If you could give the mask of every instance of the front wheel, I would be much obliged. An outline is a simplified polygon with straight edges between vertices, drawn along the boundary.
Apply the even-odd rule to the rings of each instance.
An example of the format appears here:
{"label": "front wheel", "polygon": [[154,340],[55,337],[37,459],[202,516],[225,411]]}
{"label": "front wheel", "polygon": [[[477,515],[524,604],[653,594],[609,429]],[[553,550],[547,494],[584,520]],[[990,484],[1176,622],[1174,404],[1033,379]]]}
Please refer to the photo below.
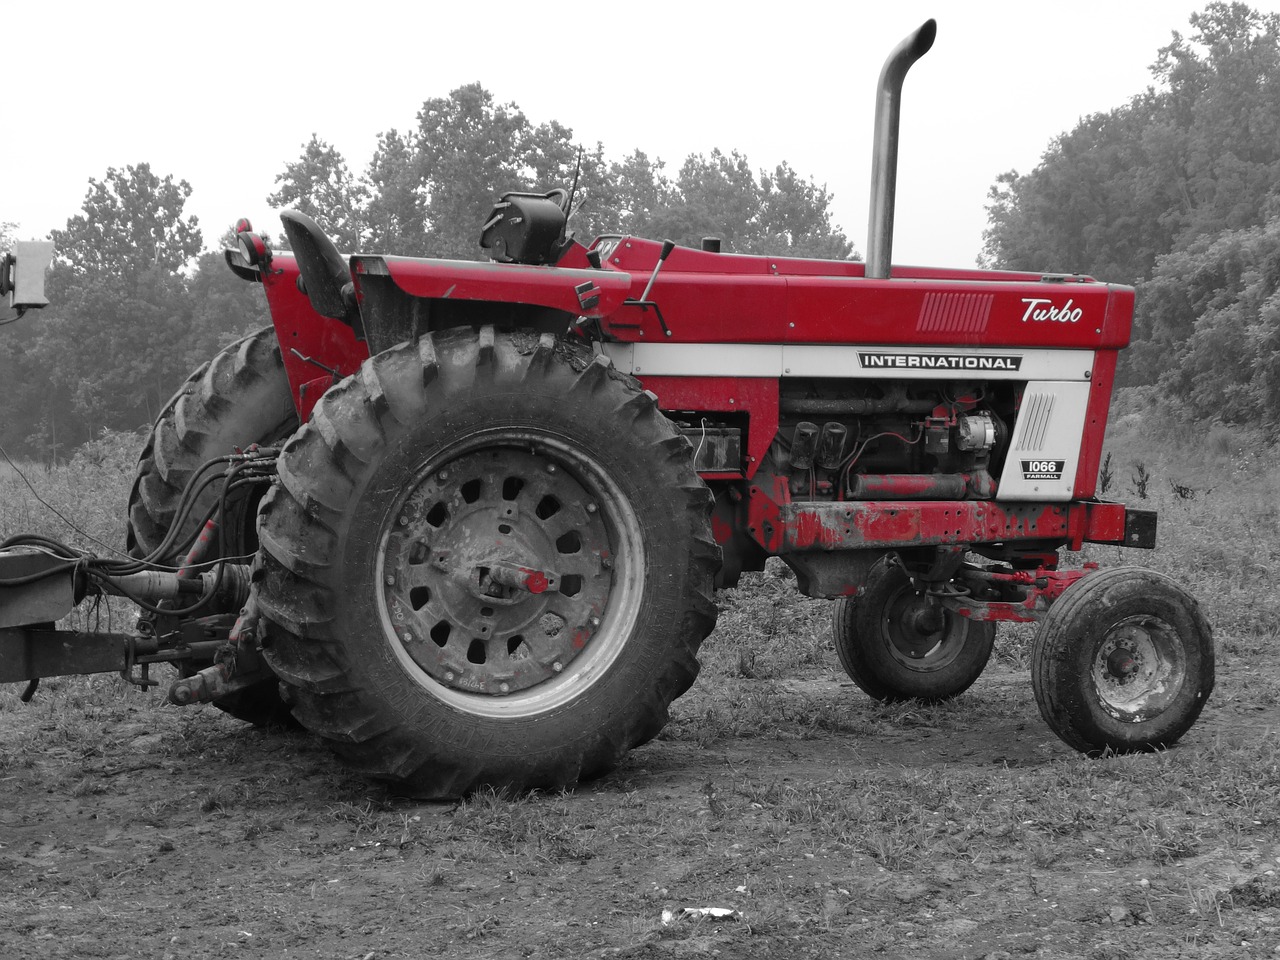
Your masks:
{"label": "front wheel", "polygon": [[871,697],[888,703],[911,699],[934,703],[953,698],[969,688],[983,672],[991,654],[995,633],[994,624],[967,619],[937,606],[928,596],[917,591],[906,571],[893,558],[886,557],[873,566],[861,595],[857,599],[836,601],[833,612],[833,640],[839,662],[853,681]]}
{"label": "front wheel", "polygon": [[1065,743],[1085,753],[1150,751],[1171,745],[1188,731],[1200,714],[1214,685],[1214,653],[1211,631],[1195,600],[1171,579],[1159,573],[1139,568],[1120,568],[1087,575],[1070,586],[1050,608],[1039,629],[1032,654],[1033,689],[1042,717]]}
{"label": "front wheel", "polygon": [[601,774],[663,727],[670,702],[691,685],[698,668],[695,651],[715,623],[710,591],[719,555],[710,534],[711,494],[693,469],[692,450],[638,384],[576,342],[482,328],[444,331],[381,353],[323,397],[310,423],[286,445],[279,459],[280,484],[262,504],[256,590],[270,627],[265,655],[292,692],[295,716],[359,769],[427,798],[457,797],[483,785],[502,790],[562,787]]}

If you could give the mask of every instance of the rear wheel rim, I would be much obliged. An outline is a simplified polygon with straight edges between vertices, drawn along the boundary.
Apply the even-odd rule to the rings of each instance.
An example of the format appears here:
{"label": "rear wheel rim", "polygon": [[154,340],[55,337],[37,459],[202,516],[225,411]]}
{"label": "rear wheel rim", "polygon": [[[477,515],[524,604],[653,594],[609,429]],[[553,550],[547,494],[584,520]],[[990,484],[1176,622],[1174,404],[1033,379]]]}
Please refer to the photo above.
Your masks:
{"label": "rear wheel rim", "polygon": [[559,437],[524,429],[497,429],[448,447],[420,468],[385,516],[378,553],[379,606],[385,632],[399,662],[430,694],[465,712],[492,717],[530,717],[573,701],[604,674],[622,651],[639,615],[644,567],[642,530],[626,496],[593,455]]}
{"label": "rear wheel rim", "polygon": [[1179,633],[1163,619],[1152,616],[1134,616],[1119,621],[1108,629],[1097,646],[1093,659],[1091,675],[1098,703],[1112,717],[1125,722],[1139,722],[1157,716],[1170,707],[1180,694],[1186,677],[1187,665],[1186,649]]}

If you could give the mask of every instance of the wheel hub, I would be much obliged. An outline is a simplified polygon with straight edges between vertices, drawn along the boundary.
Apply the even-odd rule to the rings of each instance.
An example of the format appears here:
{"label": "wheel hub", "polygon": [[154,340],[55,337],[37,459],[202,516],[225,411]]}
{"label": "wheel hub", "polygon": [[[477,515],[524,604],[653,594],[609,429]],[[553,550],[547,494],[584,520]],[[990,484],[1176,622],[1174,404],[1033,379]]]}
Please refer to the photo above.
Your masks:
{"label": "wheel hub", "polygon": [[1107,656],[1107,669],[1111,676],[1122,682],[1124,682],[1142,669],[1140,654],[1123,647],[1118,647]]}
{"label": "wheel hub", "polygon": [[502,696],[531,688],[563,673],[593,640],[608,602],[614,572],[610,530],[599,500],[566,456],[525,443],[521,446],[489,446],[456,456],[422,474],[403,498],[384,535],[382,598],[400,645],[420,668],[440,683],[465,692]]}
{"label": "wheel hub", "polygon": [[1170,625],[1156,617],[1131,617],[1118,623],[1109,630],[1098,647],[1093,662],[1093,678],[1100,705],[1114,717],[1130,722],[1138,722],[1161,713],[1177,698],[1185,678],[1185,654],[1180,637]]}
{"label": "wheel hub", "polygon": [[925,595],[918,594],[907,585],[887,605],[883,626],[892,655],[900,662],[917,669],[936,669],[950,662],[958,652],[961,644],[948,644],[948,614]]}

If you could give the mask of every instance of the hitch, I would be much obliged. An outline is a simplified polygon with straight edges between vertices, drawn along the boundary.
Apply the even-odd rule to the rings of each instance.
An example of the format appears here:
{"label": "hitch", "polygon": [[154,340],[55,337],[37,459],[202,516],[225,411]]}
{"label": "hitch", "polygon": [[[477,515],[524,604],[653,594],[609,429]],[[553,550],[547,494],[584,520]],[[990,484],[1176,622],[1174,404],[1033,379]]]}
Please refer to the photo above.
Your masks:
{"label": "hitch", "polygon": [[142,629],[132,634],[54,629],[53,625],[87,596],[112,594],[149,604],[163,602],[196,603],[215,598],[222,603],[243,607],[249,596],[249,566],[224,562],[216,569],[193,575],[191,570],[171,571],[145,570],[128,574],[86,573],[87,561],[58,556],[29,547],[0,549],[0,682],[28,682],[47,677],[115,672],[134,685],[146,687],[158,684],[147,673],[150,663],[211,659],[223,645],[223,641],[203,639],[191,641],[181,636],[164,642],[151,630]]}
{"label": "hitch", "polygon": [[254,598],[249,596],[225,643],[219,646],[213,664],[188,677],[180,678],[169,687],[168,701],[179,706],[212,702],[257,683],[273,675],[259,654],[260,615]]}

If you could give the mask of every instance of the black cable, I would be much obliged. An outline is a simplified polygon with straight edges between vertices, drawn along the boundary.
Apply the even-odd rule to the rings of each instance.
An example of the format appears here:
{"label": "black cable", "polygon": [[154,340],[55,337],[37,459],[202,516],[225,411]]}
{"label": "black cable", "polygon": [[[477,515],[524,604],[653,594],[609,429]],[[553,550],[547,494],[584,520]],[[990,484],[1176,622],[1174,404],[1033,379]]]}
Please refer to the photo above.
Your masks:
{"label": "black cable", "polygon": [[72,529],[87,539],[93,541],[109,551],[116,553],[120,552],[82,530],[68,519],[60,512],[42,498],[23,472],[16,465],[0,444],[0,454],[9,465],[19,476],[39,502],[54,514]]}
{"label": "black cable", "polygon": [[[274,471],[274,449],[260,457],[223,456],[206,461],[191,477],[179,500],[180,509],[160,546],[141,559],[128,557],[108,547],[114,553],[124,556],[124,560],[97,557],[50,537],[36,534],[17,534],[0,542],[0,549],[18,546],[29,547],[63,562],[34,573],[18,577],[0,578],[0,586],[17,587],[82,568],[88,578],[100,586],[109,582],[115,590],[147,611],[172,615],[185,615],[203,608],[222,586],[226,562],[251,558],[252,554],[233,558],[225,556],[227,546],[225,521],[218,524],[218,558],[182,566],[168,566],[155,561],[172,547],[179,527],[205,489],[220,478],[224,481],[218,497],[182,548],[184,556],[211,518],[226,518],[231,492],[270,481]],[[217,566],[217,575],[213,588],[196,604],[188,608],[166,610],[142,600],[120,586],[114,579],[147,570],[174,572]],[[107,546],[78,528],[44,500],[1,447],[0,452],[32,491],[36,498],[74,530],[94,542]],[[201,475],[218,463],[231,463],[223,474]]]}

